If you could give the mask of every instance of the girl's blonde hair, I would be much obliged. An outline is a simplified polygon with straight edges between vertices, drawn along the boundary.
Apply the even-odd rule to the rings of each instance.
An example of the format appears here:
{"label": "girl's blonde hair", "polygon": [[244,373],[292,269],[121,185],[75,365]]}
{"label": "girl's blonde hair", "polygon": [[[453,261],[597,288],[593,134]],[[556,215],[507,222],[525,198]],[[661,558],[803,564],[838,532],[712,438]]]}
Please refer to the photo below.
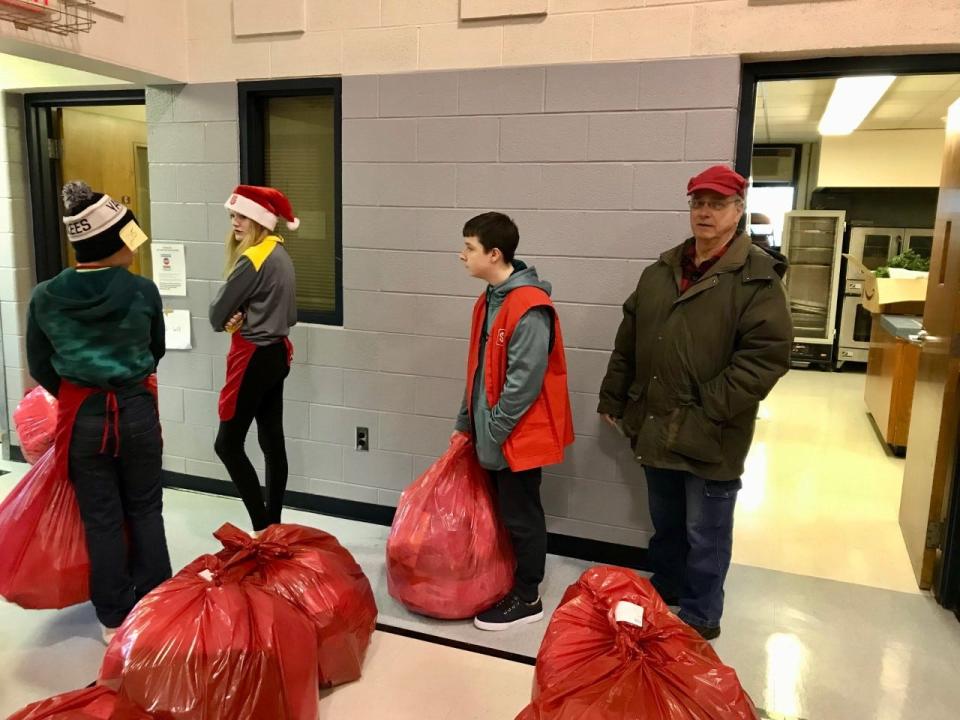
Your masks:
{"label": "girl's blonde hair", "polygon": [[240,240],[236,239],[232,230],[228,232],[225,243],[226,257],[224,272],[224,278],[229,277],[239,259],[246,250],[257,245],[272,233],[268,229],[251,220],[250,227]]}

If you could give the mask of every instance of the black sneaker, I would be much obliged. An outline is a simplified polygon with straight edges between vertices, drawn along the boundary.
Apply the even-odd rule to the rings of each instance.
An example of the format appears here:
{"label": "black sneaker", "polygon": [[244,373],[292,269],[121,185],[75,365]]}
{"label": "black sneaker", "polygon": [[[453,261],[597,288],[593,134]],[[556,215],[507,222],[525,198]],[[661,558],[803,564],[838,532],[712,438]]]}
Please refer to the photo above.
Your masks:
{"label": "black sneaker", "polygon": [[690,623],[687,623],[690,627],[696,631],[704,640],[709,641],[714,639],[720,636],[721,632],[720,626],[716,626],[712,627],[702,626]]}
{"label": "black sneaker", "polygon": [[515,593],[511,592],[489,609],[477,615],[474,620],[474,624],[478,629],[490,631],[502,631],[518,625],[536,622],[543,618],[543,607],[540,597],[532,603],[528,603],[519,598]]}

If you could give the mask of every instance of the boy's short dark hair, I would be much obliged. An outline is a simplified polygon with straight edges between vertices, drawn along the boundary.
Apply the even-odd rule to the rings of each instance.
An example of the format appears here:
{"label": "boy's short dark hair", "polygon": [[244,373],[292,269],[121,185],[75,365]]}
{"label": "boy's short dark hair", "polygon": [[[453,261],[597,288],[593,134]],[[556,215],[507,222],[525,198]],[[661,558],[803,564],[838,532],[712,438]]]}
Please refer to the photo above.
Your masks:
{"label": "boy's short dark hair", "polygon": [[495,248],[499,250],[508,264],[512,263],[519,241],[519,232],[517,227],[510,217],[502,213],[496,212],[488,212],[475,216],[466,222],[463,228],[463,237],[476,237],[487,254]]}

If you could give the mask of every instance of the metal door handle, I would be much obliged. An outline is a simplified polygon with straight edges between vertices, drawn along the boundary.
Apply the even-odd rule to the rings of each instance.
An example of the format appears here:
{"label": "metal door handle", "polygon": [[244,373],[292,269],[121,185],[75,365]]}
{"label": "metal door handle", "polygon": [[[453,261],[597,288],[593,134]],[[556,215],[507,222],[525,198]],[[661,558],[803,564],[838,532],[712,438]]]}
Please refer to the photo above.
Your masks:
{"label": "metal door handle", "polygon": [[928,333],[925,329],[921,329],[915,334],[908,335],[908,341],[912,344],[918,346],[923,346],[928,337]]}

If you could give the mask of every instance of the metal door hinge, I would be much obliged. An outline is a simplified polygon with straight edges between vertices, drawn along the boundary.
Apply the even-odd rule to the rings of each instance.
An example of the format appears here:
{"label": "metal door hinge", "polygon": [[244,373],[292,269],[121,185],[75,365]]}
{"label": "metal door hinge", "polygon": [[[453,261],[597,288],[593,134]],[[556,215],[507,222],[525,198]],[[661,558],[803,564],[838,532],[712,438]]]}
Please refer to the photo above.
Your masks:
{"label": "metal door hinge", "polygon": [[62,149],[62,140],[52,138],[48,138],[48,155],[50,159],[61,159]]}
{"label": "metal door hinge", "polygon": [[941,546],[943,539],[943,523],[938,521],[928,523],[926,534],[926,547],[929,549],[936,549]]}

